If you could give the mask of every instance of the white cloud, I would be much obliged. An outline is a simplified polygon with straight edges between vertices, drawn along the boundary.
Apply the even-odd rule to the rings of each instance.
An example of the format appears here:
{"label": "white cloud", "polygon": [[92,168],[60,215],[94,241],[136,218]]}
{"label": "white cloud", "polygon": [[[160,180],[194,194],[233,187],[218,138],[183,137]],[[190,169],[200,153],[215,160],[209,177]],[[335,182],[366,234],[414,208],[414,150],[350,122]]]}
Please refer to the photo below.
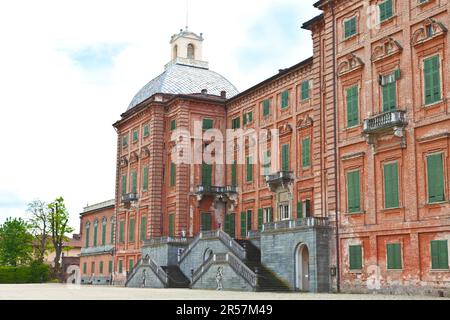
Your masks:
{"label": "white cloud", "polygon": [[[114,196],[116,136],[112,125],[126,109],[133,96],[143,85],[162,71],[170,56],[168,41],[185,23],[185,0],[151,1],[80,0],[76,1],[45,0],[37,1],[16,0],[0,2],[0,98],[2,150],[0,161],[0,188],[3,201],[5,196],[14,198],[0,204],[0,223],[8,216],[22,215],[25,204],[37,198],[49,201],[59,196],[64,196],[71,214],[71,224],[78,228],[78,215],[84,205],[106,200]],[[309,33],[300,29],[301,23],[317,14],[312,5],[315,1],[273,0],[222,1],[190,0],[190,30],[205,33],[204,54],[212,69],[221,73],[242,90],[277,72],[278,68],[288,67],[309,56],[312,47]],[[294,8],[298,18],[288,31],[282,20],[268,19],[274,6]],[[267,60],[252,66],[247,54],[260,50],[271,50]],[[87,60],[86,50],[94,52],[102,67],[96,68]],[[267,45],[262,45],[255,33],[261,28]],[[298,38],[283,37],[283,32],[290,34],[298,33]],[[119,46],[119,52],[104,49]],[[238,64],[246,61],[245,70]]]}

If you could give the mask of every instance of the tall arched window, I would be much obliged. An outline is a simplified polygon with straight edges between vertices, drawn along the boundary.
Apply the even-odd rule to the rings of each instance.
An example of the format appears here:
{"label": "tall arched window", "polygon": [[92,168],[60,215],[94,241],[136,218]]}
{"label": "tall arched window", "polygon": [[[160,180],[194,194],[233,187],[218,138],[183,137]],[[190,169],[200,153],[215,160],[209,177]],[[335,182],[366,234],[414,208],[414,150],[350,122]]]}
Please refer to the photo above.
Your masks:
{"label": "tall arched window", "polygon": [[105,246],[106,244],[106,233],[107,221],[106,217],[103,217],[102,222],[102,246]]}
{"label": "tall arched window", "polygon": [[86,222],[85,230],[86,234],[85,241],[86,239],[85,246],[87,249],[89,246],[90,238],[89,240],[90,236],[90,222],[88,222],[90,221]]}
{"label": "tall arched window", "polygon": [[114,234],[115,222],[114,217],[111,217],[110,222],[110,244],[113,245],[114,243]]}
{"label": "tall arched window", "polygon": [[189,44],[187,48],[187,58],[190,59],[194,59],[195,57],[195,49],[193,44]]}
{"label": "tall arched window", "polygon": [[97,246],[97,242],[98,228],[98,220],[95,220],[94,223],[94,233],[93,246],[95,247]]}

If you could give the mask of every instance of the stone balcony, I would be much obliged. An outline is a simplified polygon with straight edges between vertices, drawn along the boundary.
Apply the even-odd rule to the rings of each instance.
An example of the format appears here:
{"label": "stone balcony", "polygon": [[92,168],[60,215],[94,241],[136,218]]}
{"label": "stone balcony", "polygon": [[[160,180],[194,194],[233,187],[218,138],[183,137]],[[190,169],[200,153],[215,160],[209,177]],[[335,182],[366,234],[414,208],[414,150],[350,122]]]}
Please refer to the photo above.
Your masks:
{"label": "stone balcony", "polygon": [[104,246],[100,246],[84,248],[81,249],[81,256],[104,255],[102,254],[112,254],[114,250],[114,245],[108,245]]}
{"label": "stone balcony", "polygon": [[299,229],[304,228],[310,228],[325,227],[325,228],[329,227],[329,222],[328,218],[318,217],[307,217],[309,218],[304,218],[296,220],[286,220],[275,222],[264,224],[262,229],[262,233],[267,232],[281,230]]}
{"label": "stone balcony", "polygon": [[376,140],[376,136],[380,134],[391,133],[397,137],[402,138],[404,137],[404,129],[408,124],[406,117],[406,111],[399,110],[397,111],[390,111],[381,113],[364,120],[363,132],[368,139],[369,144],[374,144]]}
{"label": "stone balcony", "polygon": [[279,171],[277,173],[265,176],[265,180],[271,191],[274,192],[280,187],[286,187],[295,180],[294,175],[294,173],[290,171]]}
{"label": "stone balcony", "polygon": [[132,204],[130,203],[134,202],[138,201],[138,197],[137,193],[130,193],[122,195],[122,203],[127,204]]}
{"label": "stone balcony", "polygon": [[226,186],[222,187],[214,186],[208,186],[200,185],[202,186],[197,186],[195,190],[195,194],[200,195],[210,195],[214,196],[217,195],[232,194],[236,194],[237,192],[237,187],[235,186]]}

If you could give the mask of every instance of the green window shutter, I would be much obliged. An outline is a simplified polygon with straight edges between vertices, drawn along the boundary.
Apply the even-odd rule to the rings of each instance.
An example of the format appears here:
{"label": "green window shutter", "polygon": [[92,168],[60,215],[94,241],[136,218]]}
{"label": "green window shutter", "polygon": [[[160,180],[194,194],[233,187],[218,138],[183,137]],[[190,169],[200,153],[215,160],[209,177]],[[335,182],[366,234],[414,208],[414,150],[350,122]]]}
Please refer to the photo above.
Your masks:
{"label": "green window shutter", "polygon": [[431,104],[437,102],[441,100],[441,89],[440,70],[440,66],[439,55],[430,58],[424,59],[424,72],[425,94],[425,104]]}
{"label": "green window shutter", "polygon": [[129,267],[128,271],[131,271],[134,267],[134,261],[135,260],[131,259],[129,261]]}
{"label": "green window shutter", "polygon": [[237,185],[237,162],[236,159],[232,165],[232,185],[235,186]]}
{"label": "green window shutter", "polygon": [[310,149],[311,147],[310,138],[304,138],[302,142],[302,166],[303,168],[307,168],[310,167],[311,163],[310,158],[311,160]]}
{"label": "green window shutter", "polygon": [[118,272],[121,274],[123,271],[123,260],[119,260],[119,265]]}
{"label": "green window shutter", "polygon": [[387,269],[394,270],[401,270],[402,268],[401,244],[397,243],[398,244],[387,244]]}
{"label": "green window shutter", "polygon": [[246,160],[246,181],[248,182],[252,182],[253,180],[253,172],[252,157],[247,157]]}
{"label": "green window shutter", "polygon": [[241,221],[241,236],[242,238],[246,238],[247,234],[247,221],[246,212],[242,211],[244,212],[241,212],[240,223]]}
{"label": "green window shutter", "polygon": [[211,231],[212,229],[212,217],[210,213],[202,213],[201,216],[201,230],[204,231]]}
{"label": "green window shutter", "polygon": [[264,153],[264,161],[263,165],[264,171],[264,175],[266,175],[266,176],[270,174],[271,164],[271,154],[270,150],[269,150]]}
{"label": "green window shutter", "polygon": [[269,215],[270,219],[269,217],[269,222],[273,222],[274,221],[273,208],[269,208]]}
{"label": "green window shutter", "polygon": [[382,87],[382,94],[383,108],[383,112],[394,111],[396,110],[397,106],[397,95],[396,82],[392,82]]}
{"label": "green window shutter", "polygon": [[175,119],[171,121],[171,123],[170,127],[171,131],[174,131],[176,129],[177,125],[177,124]]}
{"label": "green window shutter", "polygon": [[132,193],[136,194],[137,192],[137,172],[132,172]]}
{"label": "green window shutter", "polygon": [[263,222],[264,224],[263,213],[263,209],[258,209],[258,230],[262,231]]}
{"label": "green window shutter", "polygon": [[268,116],[270,113],[270,101],[271,100],[267,99],[263,101],[263,116]]}
{"label": "green window shutter", "polygon": [[286,145],[282,145],[282,171],[289,171],[290,165],[290,159],[289,144],[284,144]]}
{"label": "green window shutter", "polygon": [[382,3],[379,4],[380,14],[380,21],[382,22],[392,17],[393,15],[393,4],[392,0],[387,0]]}
{"label": "green window shutter", "polygon": [[175,163],[171,163],[170,170],[170,186],[173,187],[176,185],[176,167]]}
{"label": "green window shutter", "polygon": [[170,237],[174,237],[175,235],[175,215],[173,214],[169,214],[169,235]]}
{"label": "green window shutter", "polygon": [[212,186],[212,165],[211,165],[204,163],[202,165],[202,185],[205,186]]}
{"label": "green window shutter", "polygon": [[143,128],[143,135],[144,137],[148,137],[150,134],[150,132],[149,125],[145,125]]}
{"label": "green window shutter", "polygon": [[99,266],[99,273],[102,274],[103,274],[103,261],[100,261]]}
{"label": "green window shutter", "polygon": [[95,247],[97,247],[97,243],[98,231],[98,223],[96,223],[98,222],[94,223],[94,230],[93,245]]}
{"label": "green window shutter", "polygon": [[239,129],[240,127],[240,119],[239,117],[232,120],[232,129]]}
{"label": "green window shutter", "polygon": [[446,240],[441,240],[437,241],[431,241],[431,253],[432,265],[432,269],[437,270],[443,269],[447,269],[449,268],[448,257],[448,241]]}
{"label": "green window shutter", "polygon": [[139,138],[139,134],[137,130],[134,130],[133,133],[133,142],[138,142]]}
{"label": "green window shutter", "polygon": [[90,239],[89,240],[90,236],[90,227],[88,226],[86,226],[85,231],[86,229],[85,233],[86,231],[85,243],[85,247],[87,248],[89,247]]}
{"label": "green window shutter", "polygon": [[213,128],[213,120],[211,119],[204,119],[203,122],[203,130],[208,130]]}
{"label": "green window shutter", "polygon": [[345,38],[348,38],[356,34],[357,33],[356,22],[356,17],[354,17],[350,19],[345,21],[344,24],[344,32]]}
{"label": "green window shutter", "polygon": [[253,227],[252,226],[252,211],[248,210],[250,211],[247,211],[247,231],[251,231]]}
{"label": "green window shutter", "polygon": [[148,175],[149,171],[148,167],[144,167],[143,171],[143,175],[142,186],[143,191],[147,191],[148,189],[148,183],[149,177]]}
{"label": "green window shutter", "polygon": [[362,246],[360,245],[351,245],[353,246],[349,246],[349,254],[350,270],[361,270],[362,268]]}
{"label": "green window shutter", "polygon": [[141,241],[145,241],[146,239],[147,222],[147,218],[144,216],[142,216],[141,219]]}
{"label": "green window shutter", "polygon": [[282,92],[281,99],[282,100],[281,103],[281,108],[284,109],[288,107],[289,105],[289,90],[285,90],[287,91]]}
{"label": "green window shutter", "polygon": [[305,203],[305,217],[309,218],[310,217],[312,216],[311,207],[311,200],[306,200]]}
{"label": "green window shutter", "polygon": [[107,227],[106,220],[103,220],[102,225],[102,246],[105,246],[106,244],[106,229]]}
{"label": "green window shutter", "polygon": [[384,182],[385,190],[384,188],[385,196],[385,209],[392,208],[399,208],[399,194],[398,163],[393,163],[384,165]]}
{"label": "green window shutter", "polygon": [[303,203],[304,202],[301,201],[297,202],[297,217],[298,219],[302,219],[303,217]]}
{"label": "green window shutter", "polygon": [[349,213],[357,213],[361,212],[360,199],[360,171],[352,171],[354,172],[349,172],[347,175],[347,187],[348,207]]}
{"label": "green window shutter", "polygon": [[309,99],[310,97],[310,83],[308,79],[307,81],[303,81],[301,87],[301,100],[304,101]]}
{"label": "green window shutter", "polygon": [[135,219],[133,218],[134,219],[130,219],[129,226],[129,242],[134,242],[135,240]]}
{"label": "green window shutter", "polygon": [[119,239],[120,243],[124,243],[125,242],[124,239],[124,231],[125,223],[122,219],[122,221],[120,221],[119,234]]}
{"label": "green window shutter", "polygon": [[127,179],[126,175],[123,175],[122,178],[122,195],[125,195],[127,192]]}
{"label": "green window shutter", "polygon": [[83,273],[86,274],[87,272],[87,264],[85,261],[83,264]]}
{"label": "green window shutter", "polygon": [[359,97],[358,86],[354,86],[346,90],[347,92],[346,98],[347,108],[347,127],[351,127],[355,126],[359,124]]}
{"label": "green window shutter", "polygon": [[110,275],[113,271],[113,261],[109,261],[108,266],[108,272]]}
{"label": "green window shutter", "polygon": [[110,222],[110,244],[114,244],[114,220],[111,219]]}
{"label": "green window shutter", "polygon": [[225,224],[224,228],[225,232],[233,238],[235,237],[235,215],[233,214],[227,214],[225,217]]}
{"label": "green window shutter", "polygon": [[123,136],[122,139],[122,147],[124,148],[128,147],[128,136]]}
{"label": "green window shutter", "polygon": [[433,203],[442,202],[445,200],[444,179],[443,153],[431,155],[427,157],[427,165],[428,185],[429,203]]}

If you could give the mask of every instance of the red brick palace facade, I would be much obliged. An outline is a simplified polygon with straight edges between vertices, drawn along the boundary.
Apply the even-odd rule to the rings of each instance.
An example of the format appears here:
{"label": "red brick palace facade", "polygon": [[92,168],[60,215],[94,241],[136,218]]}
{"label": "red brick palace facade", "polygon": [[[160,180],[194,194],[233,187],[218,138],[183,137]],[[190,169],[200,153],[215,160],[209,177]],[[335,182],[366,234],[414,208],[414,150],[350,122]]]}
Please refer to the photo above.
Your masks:
{"label": "red brick palace facade", "polygon": [[[357,1],[321,0],[314,5],[324,12],[302,26],[312,33],[313,56],[239,94],[225,78],[214,78],[215,86],[209,81],[216,76],[201,59],[202,37],[185,30],[172,38],[172,59],[163,75],[151,82],[140,91],[115,127],[118,133],[114,270],[118,283],[126,278],[126,272],[139,259],[145,240],[164,236],[194,238],[202,231],[221,229],[234,238],[252,238],[270,228],[284,228],[281,222],[310,218],[327,220],[331,228],[329,250],[330,290],[359,291],[381,290],[388,292],[432,292],[450,289],[449,248],[450,236],[450,106],[448,102],[450,78],[447,65],[450,57],[449,36],[450,17],[448,0],[389,0]],[[268,140],[269,152],[259,155],[265,160],[278,153],[278,163],[262,166],[253,164],[248,142],[232,151],[244,153],[243,161],[235,164],[174,164],[172,149],[178,145],[205,150],[211,143],[211,139],[194,130],[196,121],[205,129],[219,129],[225,138],[235,130],[279,129],[279,150],[272,149]],[[191,139],[173,141],[172,134],[177,128],[191,132]]]}

